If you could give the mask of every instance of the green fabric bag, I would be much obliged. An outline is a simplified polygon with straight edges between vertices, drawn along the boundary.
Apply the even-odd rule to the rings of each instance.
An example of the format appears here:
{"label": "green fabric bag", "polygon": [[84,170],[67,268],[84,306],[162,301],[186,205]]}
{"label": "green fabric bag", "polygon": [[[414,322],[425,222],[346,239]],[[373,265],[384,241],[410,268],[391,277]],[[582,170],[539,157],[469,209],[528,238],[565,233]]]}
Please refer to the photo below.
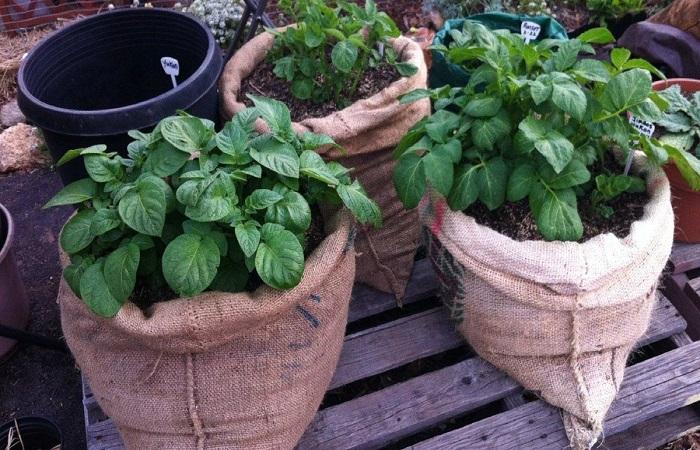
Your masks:
{"label": "green fabric bag", "polygon": [[[449,31],[454,29],[461,30],[465,20],[470,20],[478,22],[493,30],[506,29],[520,34],[521,24],[525,20],[537,23],[542,27],[538,40],[549,38],[556,39],[568,39],[566,29],[554,19],[548,16],[532,16],[504,13],[484,13],[470,16],[465,19],[453,19],[446,21],[442,29],[437,32],[432,44],[450,45],[451,39]],[[432,51],[433,62],[429,74],[429,88],[436,88],[446,85],[457,86],[465,86],[471,75],[458,65],[449,63],[441,52]]]}

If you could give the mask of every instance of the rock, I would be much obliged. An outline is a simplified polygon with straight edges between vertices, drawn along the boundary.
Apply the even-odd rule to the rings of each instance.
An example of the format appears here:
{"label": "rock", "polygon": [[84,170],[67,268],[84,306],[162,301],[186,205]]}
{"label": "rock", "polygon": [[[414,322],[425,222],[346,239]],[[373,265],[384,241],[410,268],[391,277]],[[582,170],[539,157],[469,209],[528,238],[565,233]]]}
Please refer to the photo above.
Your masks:
{"label": "rock", "polygon": [[21,111],[18,106],[16,98],[0,107],[0,125],[5,128],[8,128],[20,123],[26,123],[26,118]]}
{"label": "rock", "polygon": [[41,135],[38,129],[26,124],[20,123],[7,129],[0,134],[0,173],[3,173],[20,170],[26,170],[46,166],[51,164],[51,158],[47,152]]}

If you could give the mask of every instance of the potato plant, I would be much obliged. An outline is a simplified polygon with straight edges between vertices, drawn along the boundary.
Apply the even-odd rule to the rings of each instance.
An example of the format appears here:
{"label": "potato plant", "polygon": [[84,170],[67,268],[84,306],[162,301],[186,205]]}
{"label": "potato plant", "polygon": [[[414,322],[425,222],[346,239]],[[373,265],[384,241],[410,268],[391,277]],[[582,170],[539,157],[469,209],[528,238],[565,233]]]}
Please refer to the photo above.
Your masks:
{"label": "potato plant", "polygon": [[612,158],[611,149],[618,148],[625,156],[636,149],[642,150],[652,164],[661,165],[672,159],[687,179],[700,182],[700,161],[690,154],[641,134],[629,123],[628,114],[647,121],[658,120],[668,105],[664,98],[653,91],[651,72],[664,76],[646,61],[632,58],[626,49],[613,49],[610,62],[578,58],[581,53],[595,53],[590,44],[605,44],[614,40],[609,31],[603,28],[593,29],[572,40],[546,40],[526,45],[521,36],[505,31],[492,31],[477,23],[467,21],[462,32],[450,47],[437,46],[451,62],[463,65],[472,75],[468,85],[462,88],[443,87],[438,89],[413,91],[402,98],[403,103],[431,96],[436,112],[415,125],[403,138],[393,154],[398,160],[393,180],[401,200],[409,208],[416,207],[428,187],[446,197],[451,210],[463,210],[478,201],[493,211],[507,202],[528,201],[539,231],[546,240],[579,240],[584,232],[577,201],[580,197],[590,195],[597,213],[607,217],[614,213],[607,202],[624,192],[644,189],[644,182],[640,178],[609,169],[606,159]]}
{"label": "potato plant", "polygon": [[[326,163],[314,150],[321,146],[335,145],[329,136],[307,133],[298,137],[293,131],[289,111],[283,103],[264,98],[250,96],[255,106],[240,113],[217,133],[212,122],[185,114],[162,120],[151,133],[130,132],[134,140],[128,147],[128,157],[123,157],[101,145],[69,151],[58,164],[82,156],[89,177],[66,186],[45,206],[78,205],[77,213],[68,220],[60,234],[60,244],[72,261],[63,274],[71,288],[96,315],[113,317],[134,291],[138,281],[144,284],[160,280],[180,296],[189,297],[207,290],[234,292],[245,290],[250,276],[255,272],[264,283],[276,289],[289,289],[299,284],[304,270],[304,250],[306,234],[312,222],[312,205],[322,203],[345,205],[360,222],[380,226],[381,216],[378,207],[349,175],[349,170],[335,162]],[[253,123],[259,116],[270,126],[270,134],[256,134]]]}
{"label": "potato plant", "polygon": [[378,11],[374,0],[367,0],[364,9],[349,1],[326,2],[322,0],[309,0],[279,2],[280,8],[288,14],[296,24],[283,31],[268,29],[275,37],[274,47],[269,54],[269,60],[273,63],[275,75],[291,83],[290,90],[295,97],[320,103],[333,100],[338,106],[344,106],[356,91],[367,70],[378,66],[383,62],[393,65],[402,76],[412,76],[418,69],[410,63],[401,62],[399,56],[388,43],[388,39],[400,36],[400,30],[386,13]]}

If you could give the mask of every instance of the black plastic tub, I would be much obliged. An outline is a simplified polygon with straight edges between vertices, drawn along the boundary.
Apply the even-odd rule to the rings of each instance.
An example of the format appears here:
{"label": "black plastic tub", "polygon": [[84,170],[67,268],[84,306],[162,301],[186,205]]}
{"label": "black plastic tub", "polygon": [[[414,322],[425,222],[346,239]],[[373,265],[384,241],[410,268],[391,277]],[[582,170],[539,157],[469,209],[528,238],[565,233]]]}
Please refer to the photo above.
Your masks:
{"label": "black plastic tub", "polygon": [[[50,152],[56,162],[67,150],[103,143],[111,150],[125,154],[129,139],[125,132],[134,129],[149,130],[160,120],[180,110],[215,121],[218,115],[217,81],[223,65],[221,52],[208,28],[194,17],[171,10],[148,8],[134,8],[100,14],[77,22],[58,31],[44,40],[27,55],[18,74],[18,102],[23,113],[43,131]],[[78,159],[58,169],[65,184],[85,176],[82,160]],[[179,61],[178,87],[173,88],[171,77],[165,73],[161,65],[161,57],[173,57]]]}
{"label": "black plastic tub", "polygon": [[[39,417],[23,417],[3,424],[0,428],[0,449],[4,449],[8,447],[8,436],[12,428],[15,439],[12,441],[17,444],[11,447],[11,449],[36,450],[51,450],[62,444],[62,439],[60,431],[56,425],[47,419]],[[18,431],[23,445],[19,444]]]}

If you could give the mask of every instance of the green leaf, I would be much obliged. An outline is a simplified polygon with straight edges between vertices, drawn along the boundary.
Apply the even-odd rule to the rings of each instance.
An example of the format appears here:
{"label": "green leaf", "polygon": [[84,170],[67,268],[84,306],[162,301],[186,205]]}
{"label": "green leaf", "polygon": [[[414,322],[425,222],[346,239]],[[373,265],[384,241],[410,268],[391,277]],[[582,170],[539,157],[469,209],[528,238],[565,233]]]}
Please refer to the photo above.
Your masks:
{"label": "green leaf", "polygon": [[310,48],[314,48],[320,46],[325,40],[325,35],[318,25],[311,24],[311,26],[307,26],[304,35],[304,39],[306,46]]}
{"label": "green leaf", "polygon": [[431,139],[439,143],[444,143],[452,136],[454,132],[459,126],[461,121],[460,116],[452,112],[444,110],[437,110],[428,120],[425,125],[426,132]]}
{"label": "green leaf", "polygon": [[618,113],[626,110],[648,98],[651,92],[651,77],[648,71],[640,69],[632,69],[621,73],[612,78],[610,82],[606,85],[601,98],[601,104],[605,110],[615,113]]}
{"label": "green leaf", "polygon": [[700,160],[688,152],[682,151],[670,146],[665,146],[669,156],[673,161],[683,177],[690,187],[694,190],[700,190]]}
{"label": "green leaf", "polygon": [[593,44],[608,44],[616,41],[612,33],[606,28],[601,27],[599,28],[595,28],[588,30],[577,37],[577,39],[583,42]]}
{"label": "green leaf", "polygon": [[138,246],[132,243],[118,248],[107,256],[104,265],[104,277],[110,293],[114,299],[121,303],[125,302],[134,290],[136,279],[136,275],[140,260],[140,250]]}
{"label": "green leaf", "polygon": [[507,190],[507,200],[510,202],[517,202],[527,197],[538,178],[536,171],[531,164],[524,163],[517,166],[513,171],[508,179]]}
{"label": "green leaf", "polygon": [[462,146],[461,142],[457,139],[452,139],[443,144],[438,144],[433,147],[432,151],[442,154],[446,154],[454,164],[459,163],[462,157]]}
{"label": "green leaf", "polygon": [[293,81],[291,85],[291,91],[294,96],[302,100],[306,100],[311,98],[315,87],[312,79],[306,78],[298,78]]}
{"label": "green leaf", "polygon": [[81,148],[68,150],[58,161],[56,164],[57,167],[60,167],[69,162],[84,154],[93,154],[104,153],[107,149],[106,145],[100,144],[85,148]]}
{"label": "green leaf", "polygon": [[557,51],[552,56],[550,60],[554,65],[555,69],[561,72],[568,69],[574,65],[582,48],[582,42],[575,39],[573,40],[565,41],[561,43]]}
{"label": "green leaf", "polygon": [[683,132],[689,132],[693,125],[692,121],[686,113],[681,112],[665,113],[657,122],[658,125],[662,127],[668,132],[674,133]]}
{"label": "green leaf", "polygon": [[235,227],[235,235],[241,249],[246,257],[251,257],[257,250],[260,240],[261,235],[255,222],[249,220],[248,222],[239,224]]}
{"label": "green leaf", "polygon": [[373,200],[369,198],[364,190],[356,179],[351,185],[340,184],[336,187],[337,192],[343,203],[352,213],[357,220],[363,224],[372,223],[375,227],[380,228],[382,221],[382,216],[378,205]]}
{"label": "green leaf", "polygon": [[403,104],[413,103],[414,102],[426,98],[430,98],[432,94],[432,91],[428,89],[416,89],[405,94],[400,97],[400,103]]}
{"label": "green leaf", "polygon": [[590,81],[607,83],[610,79],[611,76],[605,64],[600,61],[592,59],[582,59],[575,64],[572,73],[575,75]]}
{"label": "green leaf", "polygon": [[294,77],[294,60],[292,56],[288,56],[277,59],[274,63],[273,73],[278,77],[286,80],[287,81],[292,81]]}
{"label": "green leaf", "polygon": [[257,162],[263,166],[275,172],[288,177],[295,178],[299,178],[299,164],[300,166],[299,156],[293,146],[285,142],[281,142],[267,135],[267,138],[259,141],[259,147],[254,147],[250,149],[250,156]]}
{"label": "green leaf", "polygon": [[476,201],[479,195],[480,187],[480,181],[479,170],[481,166],[474,166],[470,164],[465,164],[458,167],[454,179],[453,186],[447,199],[449,207],[455,211],[463,210],[467,208]]}
{"label": "green leaf", "polygon": [[569,163],[573,157],[574,147],[571,142],[557,131],[551,130],[546,133],[544,138],[535,142],[535,147],[538,152],[544,156],[547,161],[552,167],[556,173],[560,173]]}
{"label": "green leaf", "polygon": [[282,200],[274,204],[267,209],[265,217],[266,222],[277,223],[294,232],[303,232],[307,230],[311,223],[311,211],[308,203],[302,195],[294,191],[287,191],[283,196]]}
{"label": "green leaf", "polygon": [[232,262],[228,259],[222,259],[217,275],[209,287],[210,291],[228,292],[233,293],[245,291],[249,277],[249,273],[245,270],[241,270],[241,266]]}
{"label": "green leaf", "polygon": [[234,122],[227,122],[222,129],[216,136],[217,147],[224,153],[232,157],[232,163],[239,165],[246,164],[251,161],[247,151],[246,146],[248,142],[248,134],[244,129]]}
{"label": "green leaf", "polygon": [[567,189],[559,191],[554,191],[550,189],[546,189],[540,184],[536,184],[531,193],[531,203],[533,202],[532,198],[537,197],[535,202],[539,203],[538,207],[533,209],[538,229],[546,240],[577,241],[583,236],[583,226],[577,208],[577,203],[575,194],[572,189]]}
{"label": "green leaf", "polygon": [[189,159],[190,155],[173,147],[168,141],[160,141],[154,149],[148,152],[148,157],[146,163],[145,170],[149,170],[155,175],[159,177],[167,177],[172,175],[182,168]]}
{"label": "green leaf", "polygon": [[506,112],[503,109],[499,114],[488,119],[478,119],[474,121],[471,130],[471,134],[473,142],[479,149],[492,150],[497,141],[508,135],[511,130],[510,120]]}
{"label": "green leaf", "polygon": [[100,236],[120,226],[122,222],[116,209],[98,209],[93,217],[91,224],[91,233],[95,236]]}
{"label": "green leaf", "polygon": [[630,112],[635,116],[640,119],[652,122],[656,122],[664,116],[662,112],[658,107],[651,99],[647,98],[642,102],[630,108]]}
{"label": "green leaf", "polygon": [[326,145],[337,146],[334,140],[330,136],[323,134],[318,134],[310,132],[305,132],[302,136],[302,141],[306,150],[313,150]]}
{"label": "green leaf", "polygon": [[690,133],[667,133],[659,138],[659,141],[663,144],[669,145],[674,147],[682,151],[689,151],[695,141],[695,136]]}
{"label": "green leaf", "polygon": [[162,120],[160,123],[160,130],[164,139],[176,148],[180,150],[191,154],[200,151],[207,145],[211,132],[202,121],[201,119],[190,116],[173,116]]}
{"label": "green leaf", "polygon": [[432,187],[444,196],[448,195],[452,187],[454,170],[453,166],[453,162],[449,154],[438,151],[435,149],[423,157],[423,162],[425,174],[428,181]]}
{"label": "green leaf", "polygon": [[77,255],[71,258],[71,264],[64,269],[63,274],[66,281],[75,295],[82,298],[80,291],[80,281],[85,271],[89,267],[95,262],[95,258],[91,255],[83,257]]}
{"label": "green leaf", "polygon": [[335,67],[342,72],[349,73],[353,68],[358,56],[358,47],[347,39],[343,41],[339,42],[333,47],[331,54],[331,59]]}
{"label": "green leaf", "polygon": [[81,203],[91,199],[95,196],[97,187],[94,181],[88,177],[71,183],[65,187],[43,206],[42,209],[46,209],[52,207]]}
{"label": "green leaf", "polygon": [[[214,222],[222,219],[230,215],[233,210],[233,205],[237,199],[233,185],[226,182],[223,177],[219,176],[212,180],[200,196],[195,205],[188,205],[185,210],[185,215],[191,219],[201,222]],[[198,183],[206,185],[206,180]]]}
{"label": "green leaf", "polygon": [[564,189],[580,185],[587,182],[591,179],[591,175],[584,163],[577,159],[573,159],[560,173],[556,173],[548,167],[546,167],[541,176],[545,179],[547,185],[553,189]]}
{"label": "green leaf", "polygon": [[86,269],[80,280],[80,292],[83,300],[92,312],[101,317],[110,318],[116,316],[123,304],[113,297],[109,290],[103,271],[104,261],[98,261]]}
{"label": "green leaf", "polygon": [[548,79],[541,76],[538,80],[532,81],[530,83],[530,93],[532,98],[536,105],[540,105],[551,97],[552,93],[552,86],[550,82],[543,82]]}
{"label": "green leaf", "polygon": [[484,162],[483,168],[478,172],[479,190],[479,200],[487,206],[490,210],[494,210],[502,205],[505,199],[508,180],[508,168],[504,161],[501,157],[495,157],[488,161]]}
{"label": "green leaf", "polygon": [[255,259],[255,267],[262,281],[273,288],[282,290],[294,288],[301,280],[304,269],[304,257],[303,248],[292,232],[286,230],[278,230],[263,237],[264,241],[259,244]]}
{"label": "green leaf", "polygon": [[552,102],[562,110],[578,120],[583,120],[587,106],[587,100],[585,95],[578,84],[565,75],[561,76],[554,76],[557,74],[553,74],[552,85]]}
{"label": "green leaf", "polygon": [[470,116],[480,118],[494,117],[498,113],[502,105],[502,99],[495,97],[484,97],[480,98],[475,98],[469,101],[464,108],[464,112]]}
{"label": "green leaf", "polygon": [[159,184],[150,179],[146,178],[138,181],[134,189],[127,192],[118,204],[118,209],[121,220],[131,228],[139,233],[151,236],[160,236],[162,232],[165,221],[166,207],[167,209],[166,197]]}
{"label": "green leaf", "polygon": [[95,215],[95,211],[91,210],[82,210],[69,219],[62,229],[60,236],[60,243],[62,247],[67,253],[72,254],[77,253],[91,244],[95,237],[92,231],[92,221]]}
{"label": "green leaf", "polygon": [[119,161],[102,154],[96,155],[90,154],[85,156],[84,157],[84,162],[87,173],[93,180],[99,183],[106,183],[122,177],[123,169]]}
{"label": "green leaf", "polygon": [[413,153],[406,153],[398,160],[393,173],[393,182],[399,197],[406,208],[410,209],[414,208],[418,205],[424,194],[426,189],[426,177],[424,165],[421,157]]}
{"label": "green leaf", "polygon": [[275,191],[268,189],[256,189],[245,200],[246,207],[257,210],[265,209],[282,200],[283,196]]}
{"label": "green leaf", "polygon": [[305,150],[300,157],[300,172],[309,177],[320,181],[331,186],[335,186],[339,184],[339,180],[327,166],[319,154],[310,150]]}
{"label": "green leaf", "polygon": [[610,57],[611,57],[612,64],[620,70],[629,59],[631,55],[630,51],[624,48],[613,48]]}
{"label": "green leaf", "polygon": [[402,77],[410,77],[414,75],[418,72],[418,68],[411,63],[401,62],[394,65],[397,70]]}
{"label": "green leaf", "polygon": [[183,234],[170,242],[163,253],[162,260],[163,274],[169,286],[178,294],[185,297],[190,297],[201,293],[211,284],[215,277],[220,263],[220,251],[213,239],[196,234]]}
{"label": "green leaf", "polygon": [[285,135],[292,132],[291,118],[289,110],[285,104],[279,101],[273,99],[251,95],[247,96],[254,104],[256,109],[262,118],[268,125],[275,134]]}

